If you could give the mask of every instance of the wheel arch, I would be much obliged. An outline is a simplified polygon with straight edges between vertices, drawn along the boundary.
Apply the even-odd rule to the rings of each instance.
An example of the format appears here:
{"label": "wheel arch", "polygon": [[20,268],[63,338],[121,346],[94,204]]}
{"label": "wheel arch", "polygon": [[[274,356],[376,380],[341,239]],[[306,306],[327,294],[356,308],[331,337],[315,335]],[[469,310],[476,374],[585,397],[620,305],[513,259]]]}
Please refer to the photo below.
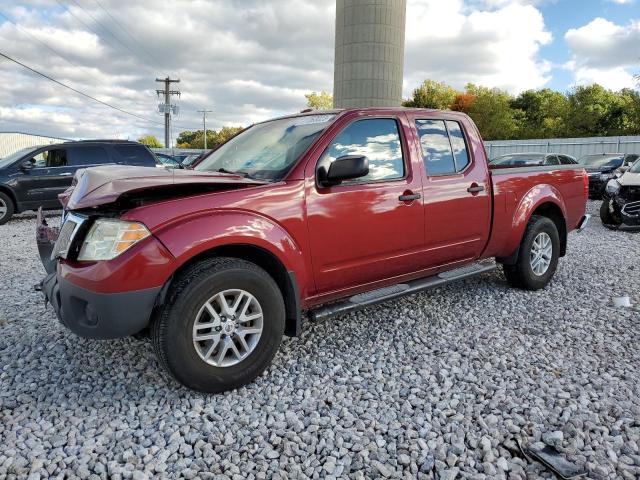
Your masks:
{"label": "wheel arch", "polygon": [[8,187],[4,185],[0,185],[0,192],[4,193],[5,194],[12,200],[14,207],[14,213],[20,213],[20,210],[18,202],[14,192]]}
{"label": "wheel arch", "polygon": [[505,265],[514,265],[518,257],[521,244],[528,224],[532,216],[536,215],[546,217],[553,221],[557,228],[560,240],[560,248],[559,257],[566,256],[568,230],[566,222],[566,209],[560,193],[556,188],[550,185],[538,185],[532,189],[522,198],[517,207],[514,216],[512,226],[513,236],[511,237],[513,250],[511,255],[504,257],[497,257],[496,260]]}
{"label": "wheel arch", "polygon": [[292,337],[300,335],[302,326],[302,317],[300,303],[300,292],[295,272],[287,269],[277,256],[271,252],[257,245],[246,243],[237,243],[217,246],[203,251],[191,257],[178,268],[165,284],[160,294],[157,304],[162,304],[174,278],[178,277],[180,273],[188,269],[195,264],[214,257],[227,257],[245,260],[257,265],[267,272],[276,283],[282,293],[285,305],[286,318],[285,323],[285,335]]}

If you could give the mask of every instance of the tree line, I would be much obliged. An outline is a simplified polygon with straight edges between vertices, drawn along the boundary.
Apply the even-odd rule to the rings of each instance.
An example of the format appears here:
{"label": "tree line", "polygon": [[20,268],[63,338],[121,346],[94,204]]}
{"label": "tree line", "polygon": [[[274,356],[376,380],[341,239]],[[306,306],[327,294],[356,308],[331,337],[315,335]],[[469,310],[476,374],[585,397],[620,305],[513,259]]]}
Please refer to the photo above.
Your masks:
{"label": "tree line", "polygon": [[[560,92],[549,89],[527,90],[515,96],[503,90],[470,84],[460,91],[442,82],[426,79],[402,104],[407,107],[430,108],[465,112],[474,120],[485,140],[494,140],[634,135],[640,134],[640,92],[634,89],[610,90],[597,84],[578,86],[567,92]],[[325,92],[306,94],[308,107],[317,108],[331,108],[332,102],[331,96]]]}
{"label": "tree line", "polygon": [[[403,101],[403,106],[458,111],[468,114],[475,121],[484,140],[498,140],[632,135],[640,135],[640,91],[628,88],[617,91],[607,89],[598,84],[576,87],[567,92],[559,92],[548,88],[526,90],[515,96],[504,90],[469,84],[462,90],[458,90],[443,82],[425,80],[412,94],[410,98]],[[180,132],[176,142],[178,148],[204,148],[204,137],[203,130]],[[214,148],[239,132],[242,127],[223,127],[219,130],[207,130],[207,148]],[[308,107],[319,109],[330,109],[333,105],[333,97],[327,92],[312,92],[305,95]],[[153,147],[163,147],[153,135],[140,138],[140,142]]]}

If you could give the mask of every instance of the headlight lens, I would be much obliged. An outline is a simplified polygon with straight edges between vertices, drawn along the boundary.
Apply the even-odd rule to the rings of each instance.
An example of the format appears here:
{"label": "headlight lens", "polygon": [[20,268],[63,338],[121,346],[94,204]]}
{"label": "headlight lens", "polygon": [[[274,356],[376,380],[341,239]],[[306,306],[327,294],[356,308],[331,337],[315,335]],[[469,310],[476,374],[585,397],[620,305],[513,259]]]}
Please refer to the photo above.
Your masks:
{"label": "headlight lens", "polygon": [[84,241],[77,260],[84,261],[111,260],[151,234],[143,224],[136,222],[130,222],[113,219],[97,219],[91,227]]}
{"label": "headlight lens", "polygon": [[603,181],[607,181],[614,177],[614,174],[612,173],[602,173],[600,176],[600,180]]}
{"label": "headlight lens", "polygon": [[619,191],[621,186],[617,179],[612,179],[608,181],[608,182],[605,189],[608,194],[612,195],[616,195]]}

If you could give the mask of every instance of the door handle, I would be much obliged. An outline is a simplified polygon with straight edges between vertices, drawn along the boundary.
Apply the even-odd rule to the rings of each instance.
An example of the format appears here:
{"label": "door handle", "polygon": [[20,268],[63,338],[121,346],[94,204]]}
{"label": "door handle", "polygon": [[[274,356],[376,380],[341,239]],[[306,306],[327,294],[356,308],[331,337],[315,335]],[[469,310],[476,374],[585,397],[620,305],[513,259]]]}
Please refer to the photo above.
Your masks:
{"label": "door handle", "polygon": [[420,194],[416,194],[410,193],[408,194],[404,194],[400,196],[399,195],[399,200],[404,202],[408,202],[422,198]]}
{"label": "door handle", "polygon": [[474,194],[481,192],[485,190],[484,186],[480,185],[478,185],[474,183],[467,189],[468,192]]}

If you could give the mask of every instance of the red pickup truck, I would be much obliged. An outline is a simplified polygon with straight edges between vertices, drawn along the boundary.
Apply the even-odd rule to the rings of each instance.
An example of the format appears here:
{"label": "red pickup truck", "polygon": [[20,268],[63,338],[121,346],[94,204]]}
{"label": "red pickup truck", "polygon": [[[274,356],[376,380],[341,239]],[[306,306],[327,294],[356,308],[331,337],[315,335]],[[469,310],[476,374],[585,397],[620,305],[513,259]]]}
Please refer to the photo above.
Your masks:
{"label": "red pickup truck", "polygon": [[250,126],[199,162],[193,171],[118,166],[90,168],[77,173],[73,186],[60,197],[64,208],[62,229],[49,228],[40,214],[37,242],[48,275],[40,286],[63,324],[81,337],[119,338],[149,329],[159,360],[178,381],[193,389],[210,392],[229,390],[251,381],[267,367],[278,350],[283,335],[300,335],[304,311],[317,320],[485,272],[501,264],[508,282],[515,287],[534,290],[547,286],[567,248],[567,232],[585,227],[588,177],[580,165],[489,169],[482,141],[475,125],[463,113],[395,108],[305,112],[260,123]]}

